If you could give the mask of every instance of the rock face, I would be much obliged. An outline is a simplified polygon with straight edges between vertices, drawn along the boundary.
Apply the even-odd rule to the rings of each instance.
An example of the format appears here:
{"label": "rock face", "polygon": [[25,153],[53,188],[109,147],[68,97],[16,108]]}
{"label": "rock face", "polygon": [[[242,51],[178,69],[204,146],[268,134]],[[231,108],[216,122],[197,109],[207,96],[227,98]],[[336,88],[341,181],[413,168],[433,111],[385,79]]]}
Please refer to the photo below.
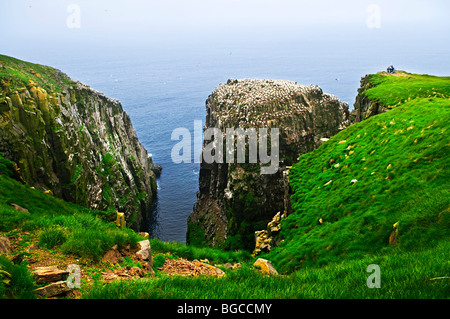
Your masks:
{"label": "rock face", "polygon": [[[188,219],[187,243],[198,245],[219,246],[224,244],[229,248],[244,248],[251,251],[255,247],[254,232],[264,228],[277,212],[290,213],[290,192],[288,178],[288,168],[297,160],[299,155],[313,150],[323,143],[324,139],[331,137],[349,124],[348,105],[340,101],[334,96],[325,93],[317,86],[303,86],[294,82],[278,80],[231,80],[218,86],[207,99],[206,104],[207,114],[205,128],[218,128],[222,132],[223,144],[226,145],[226,129],[279,128],[279,168],[272,174],[261,174],[261,152],[256,163],[249,163],[249,157],[242,163],[224,161],[222,163],[202,161],[199,176],[199,190],[193,211]],[[211,141],[205,139],[204,150]]]}
{"label": "rock face", "polygon": [[358,94],[355,99],[354,108],[351,115],[351,122],[353,123],[360,122],[372,116],[389,111],[390,110],[376,101],[368,98],[364,93],[364,92],[375,86],[369,81],[371,76],[367,75],[361,78],[360,84],[360,88],[358,88]]}
{"label": "rock face", "polygon": [[282,218],[286,217],[286,213],[281,214],[279,211],[267,225],[267,227],[265,230],[257,231],[255,233],[255,248],[252,254],[253,256],[257,256],[261,251],[268,253],[273,246],[277,246],[281,240],[278,235],[281,229],[281,222]]}
{"label": "rock face", "polygon": [[131,227],[137,229],[143,217],[149,210],[156,191],[156,181],[153,169],[157,170],[146,150],[139,141],[129,117],[124,111],[119,101],[110,98],[86,85],[72,80],[58,70],[6,57],[0,56],[4,66],[0,71],[0,151],[4,157],[17,163],[24,181],[31,186],[44,191],[50,190],[57,197],[97,210],[105,210],[112,209],[124,212],[127,220]]}

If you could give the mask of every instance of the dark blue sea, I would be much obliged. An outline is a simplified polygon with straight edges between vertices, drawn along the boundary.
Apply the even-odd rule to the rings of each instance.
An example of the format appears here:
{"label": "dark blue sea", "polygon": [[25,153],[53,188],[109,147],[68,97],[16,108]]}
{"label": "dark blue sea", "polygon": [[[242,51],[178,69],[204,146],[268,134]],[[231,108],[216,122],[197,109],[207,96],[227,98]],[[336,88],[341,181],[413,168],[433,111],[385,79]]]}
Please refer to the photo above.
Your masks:
{"label": "dark blue sea", "polygon": [[349,33],[329,31],[315,34],[278,33],[251,35],[222,34],[218,35],[207,34],[153,39],[132,40],[116,43],[112,39],[84,42],[81,38],[65,42],[46,44],[29,42],[2,49],[1,53],[29,61],[56,67],[73,78],[87,84],[111,97],[119,99],[131,119],[140,140],[153,157],[153,161],[163,167],[162,175],[158,180],[158,196],[151,218],[146,224],[146,230],[161,240],[185,242],[188,215],[192,212],[198,188],[199,163],[174,164],[171,159],[171,149],[178,142],[170,140],[174,128],[188,128],[193,135],[194,120],[205,120],[205,100],[215,87],[231,78],[254,78],[291,80],[305,85],[312,84],[319,85],[325,92],[333,94],[353,107],[360,80],[365,74],[383,71],[391,64],[400,69],[415,73],[424,73],[438,75],[450,75],[449,44],[442,39],[436,39],[424,33],[401,31],[395,34],[367,29]]}

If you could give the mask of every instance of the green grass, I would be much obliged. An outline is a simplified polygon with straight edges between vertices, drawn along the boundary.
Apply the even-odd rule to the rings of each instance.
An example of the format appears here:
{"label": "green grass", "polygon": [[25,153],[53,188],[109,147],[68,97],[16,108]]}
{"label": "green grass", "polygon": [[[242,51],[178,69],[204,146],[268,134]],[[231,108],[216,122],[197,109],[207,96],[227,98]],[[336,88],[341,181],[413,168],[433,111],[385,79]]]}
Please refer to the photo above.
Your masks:
{"label": "green grass", "polygon": [[[360,259],[343,260],[321,267],[306,267],[300,271],[287,275],[270,277],[262,275],[251,268],[250,264],[245,264],[241,269],[228,271],[225,277],[219,278],[210,278],[204,277],[194,278],[175,276],[160,276],[153,279],[130,281],[121,281],[106,285],[99,281],[89,288],[82,291],[83,298],[94,299],[257,299],[332,299],[343,298],[347,299],[380,298],[396,299],[437,298],[449,298],[448,292],[450,287],[449,279],[432,279],[441,277],[448,274],[449,264],[448,254],[450,242],[440,243],[435,249],[423,251],[419,253],[398,251],[387,254],[378,254]],[[380,288],[368,288],[367,279],[372,274],[367,272],[367,267],[371,264],[377,264],[380,268]]]}
{"label": "green grass", "polygon": [[[75,82],[58,70],[51,67],[19,60],[5,55],[0,55],[0,87],[4,89],[6,92],[11,91],[12,94],[17,88],[28,86],[30,80],[49,92],[58,93],[64,85],[71,85]],[[6,68],[2,68],[1,65],[6,66]]]}
{"label": "green grass", "polygon": [[390,107],[394,107],[415,98],[450,98],[450,77],[440,77],[428,75],[423,75],[413,74],[402,71],[397,71],[396,73],[401,76],[386,75],[385,73],[379,73],[370,75],[369,78],[370,83],[376,86],[363,93],[372,100],[376,100],[385,106]]}
{"label": "green grass", "polygon": [[[2,173],[0,177],[0,231],[6,233],[18,228],[24,231],[40,231],[39,244],[48,249],[55,247],[66,253],[74,254],[81,257],[99,260],[116,243],[120,248],[129,245],[134,248],[142,238],[130,229],[120,229],[111,221],[114,217],[113,212],[94,211],[62,200],[29,187],[13,179]],[[11,202],[29,210],[29,213],[19,212],[9,205]],[[0,155],[0,163],[2,158]]]}
{"label": "green grass", "polygon": [[[450,237],[450,172],[448,162],[450,151],[450,138],[447,130],[450,122],[450,98],[428,98],[416,97],[410,89],[407,94],[413,98],[390,111],[370,118],[360,123],[355,124],[339,133],[315,151],[301,156],[299,162],[290,170],[290,180],[294,193],[292,197],[293,214],[283,220],[281,234],[285,241],[268,255],[282,272],[291,272],[309,264],[319,265],[346,259],[357,258],[382,251],[387,253],[396,248],[389,245],[389,238],[394,224],[398,222],[398,246],[414,251],[431,247]],[[415,88],[422,87],[423,77],[437,90],[449,94],[442,82],[448,83],[448,78],[414,76],[419,83],[410,84],[411,78],[375,75],[378,86],[372,89],[371,94],[386,92],[393,86],[392,82]],[[404,91],[392,89],[390,96],[384,95],[386,101],[396,101],[403,98]]]}
{"label": "green grass", "polygon": [[196,260],[207,259],[213,264],[215,263],[219,264],[228,262],[232,263],[248,261],[252,259],[251,254],[247,251],[243,250],[231,251],[227,251],[206,247],[197,247],[193,245],[188,246],[182,243],[176,242],[163,242],[157,239],[151,239],[150,242],[152,248],[152,252],[157,253],[170,253],[178,257],[182,257],[191,260],[198,259]]}
{"label": "green grass", "polygon": [[31,274],[28,270],[24,264],[16,265],[7,258],[6,256],[0,255],[0,299],[35,299],[34,289],[36,288]]}

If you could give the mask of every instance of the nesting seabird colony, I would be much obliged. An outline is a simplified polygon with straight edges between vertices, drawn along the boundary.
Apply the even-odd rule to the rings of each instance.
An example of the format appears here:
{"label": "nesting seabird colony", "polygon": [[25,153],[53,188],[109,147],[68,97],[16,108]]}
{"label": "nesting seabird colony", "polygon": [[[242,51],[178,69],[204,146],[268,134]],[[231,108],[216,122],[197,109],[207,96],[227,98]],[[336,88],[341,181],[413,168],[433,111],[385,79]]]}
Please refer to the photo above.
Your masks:
{"label": "nesting seabird colony", "polygon": [[314,97],[315,102],[319,97],[319,103],[342,103],[336,96],[322,92],[319,86],[312,85],[304,86],[292,81],[282,80],[245,79],[237,80],[231,79],[224,83],[219,85],[210,96],[208,100],[211,108],[219,120],[222,127],[233,127],[238,123],[240,127],[246,128],[251,127],[272,127],[291,118],[297,118],[300,114],[303,118],[306,113],[310,113],[313,106],[310,101]]}

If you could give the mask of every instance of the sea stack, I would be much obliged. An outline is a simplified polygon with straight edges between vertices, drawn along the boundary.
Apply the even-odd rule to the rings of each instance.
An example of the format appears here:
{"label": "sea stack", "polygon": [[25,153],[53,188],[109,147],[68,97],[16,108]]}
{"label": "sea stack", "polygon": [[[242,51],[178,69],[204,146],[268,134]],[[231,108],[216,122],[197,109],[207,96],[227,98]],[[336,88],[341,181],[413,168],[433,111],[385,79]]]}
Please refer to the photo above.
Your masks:
{"label": "sea stack", "polygon": [[[312,151],[322,144],[324,140],[334,135],[349,125],[349,113],[348,104],[340,101],[337,97],[324,93],[320,87],[312,85],[304,86],[291,81],[277,80],[244,79],[240,80],[230,79],[225,83],[219,85],[206,100],[206,121],[204,129],[219,128],[224,140],[226,129],[279,129],[279,158],[278,169],[272,174],[261,174],[262,165],[259,155],[257,163],[249,163],[248,155],[245,163],[230,162],[216,163],[201,162],[199,178],[199,190],[194,208],[188,220],[187,243],[201,246],[224,247],[231,249],[244,249],[253,250],[255,244],[254,231],[265,228],[268,222],[279,212],[290,213],[290,191],[288,179],[289,167],[298,160],[299,155]],[[204,140],[204,148],[210,141]]]}

